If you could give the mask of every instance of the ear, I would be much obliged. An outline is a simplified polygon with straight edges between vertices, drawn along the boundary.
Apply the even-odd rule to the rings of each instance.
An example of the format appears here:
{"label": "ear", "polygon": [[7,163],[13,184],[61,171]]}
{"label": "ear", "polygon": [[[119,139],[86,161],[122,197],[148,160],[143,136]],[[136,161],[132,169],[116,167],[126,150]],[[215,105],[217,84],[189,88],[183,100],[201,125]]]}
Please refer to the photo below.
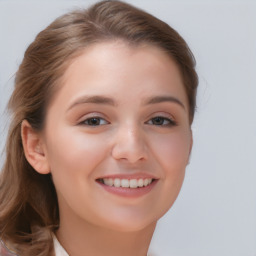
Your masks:
{"label": "ear", "polygon": [[188,158],[187,165],[190,163],[191,155],[193,144],[193,134],[192,130],[190,130],[191,136],[190,141],[190,145]]}
{"label": "ear", "polygon": [[26,159],[30,164],[38,173],[42,174],[46,174],[50,173],[50,169],[46,155],[44,146],[42,136],[40,133],[35,131],[28,122],[27,120],[23,120],[21,127],[21,134],[23,147]]}

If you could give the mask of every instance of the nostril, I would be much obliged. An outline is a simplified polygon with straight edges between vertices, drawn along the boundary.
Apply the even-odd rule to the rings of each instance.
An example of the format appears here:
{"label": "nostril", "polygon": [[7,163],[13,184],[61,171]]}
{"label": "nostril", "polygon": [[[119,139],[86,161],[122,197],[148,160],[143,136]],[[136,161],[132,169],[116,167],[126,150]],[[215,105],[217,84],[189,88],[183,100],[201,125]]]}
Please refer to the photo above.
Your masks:
{"label": "nostril", "polygon": [[145,160],[147,158],[146,156],[147,154],[145,145],[138,139],[137,141],[131,140],[128,136],[127,138],[123,138],[122,141],[118,141],[114,146],[112,149],[112,155],[114,159],[118,160],[127,161],[131,163],[135,163],[139,161]]}

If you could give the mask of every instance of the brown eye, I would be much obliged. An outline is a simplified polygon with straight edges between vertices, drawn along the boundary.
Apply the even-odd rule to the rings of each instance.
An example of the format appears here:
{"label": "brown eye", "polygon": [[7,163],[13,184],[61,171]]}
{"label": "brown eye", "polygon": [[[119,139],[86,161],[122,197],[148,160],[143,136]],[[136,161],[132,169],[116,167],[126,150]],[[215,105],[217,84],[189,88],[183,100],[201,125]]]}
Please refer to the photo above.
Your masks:
{"label": "brown eye", "polygon": [[158,116],[156,117],[155,117],[151,119],[150,119],[148,123],[152,125],[161,126],[177,125],[176,124],[173,120],[172,120],[168,118],[159,116]]}
{"label": "brown eye", "polygon": [[152,123],[155,125],[163,125],[165,120],[163,117],[156,117],[152,119]]}
{"label": "brown eye", "polygon": [[104,119],[99,117],[91,117],[93,118],[89,118],[82,122],[81,123],[81,124],[91,126],[97,126],[107,124],[109,123]]}

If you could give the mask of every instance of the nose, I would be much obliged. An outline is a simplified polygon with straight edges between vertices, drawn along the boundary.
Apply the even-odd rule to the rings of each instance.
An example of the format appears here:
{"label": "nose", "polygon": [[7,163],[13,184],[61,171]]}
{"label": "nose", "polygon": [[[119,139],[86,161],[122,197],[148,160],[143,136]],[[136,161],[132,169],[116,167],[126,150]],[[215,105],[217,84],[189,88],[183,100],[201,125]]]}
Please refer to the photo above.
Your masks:
{"label": "nose", "polygon": [[139,161],[142,161],[147,159],[147,148],[145,135],[142,130],[139,129],[139,127],[126,125],[126,126],[120,128],[116,134],[114,141],[114,145],[112,149],[112,157],[117,160],[120,160],[125,161],[128,163],[135,163]]}

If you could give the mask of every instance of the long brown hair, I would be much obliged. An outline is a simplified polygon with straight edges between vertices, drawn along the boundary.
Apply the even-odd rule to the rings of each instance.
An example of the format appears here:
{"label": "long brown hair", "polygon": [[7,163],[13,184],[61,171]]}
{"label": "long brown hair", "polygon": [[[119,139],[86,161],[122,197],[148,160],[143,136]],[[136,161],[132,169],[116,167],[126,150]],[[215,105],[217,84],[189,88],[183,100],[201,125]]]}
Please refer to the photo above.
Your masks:
{"label": "long brown hair", "polygon": [[155,45],[165,51],[176,63],[180,70],[187,95],[190,109],[189,116],[191,124],[194,116],[198,79],[195,70],[195,60],[187,44],[177,32],[165,23],[145,12],[125,3],[117,1],[102,1],[85,10],[77,10],[66,14],[58,18],[44,30],[40,32],[25,52],[24,58],[17,72],[15,82],[15,89],[10,99],[8,106],[12,114],[11,121],[6,147],[6,160],[1,174],[0,185],[0,238],[5,241],[9,241],[22,256],[33,256],[38,255],[43,256],[54,255],[52,239],[52,234],[59,224],[58,204],[56,192],[50,174],[42,175],[35,171],[27,161],[24,154],[21,137],[21,124],[23,120],[27,120],[35,131],[41,131],[44,127],[45,114],[47,106],[60,85],[60,80],[68,65],[72,59],[79,55],[81,51],[89,45],[99,42],[120,39],[128,43],[136,45],[144,43]]}

